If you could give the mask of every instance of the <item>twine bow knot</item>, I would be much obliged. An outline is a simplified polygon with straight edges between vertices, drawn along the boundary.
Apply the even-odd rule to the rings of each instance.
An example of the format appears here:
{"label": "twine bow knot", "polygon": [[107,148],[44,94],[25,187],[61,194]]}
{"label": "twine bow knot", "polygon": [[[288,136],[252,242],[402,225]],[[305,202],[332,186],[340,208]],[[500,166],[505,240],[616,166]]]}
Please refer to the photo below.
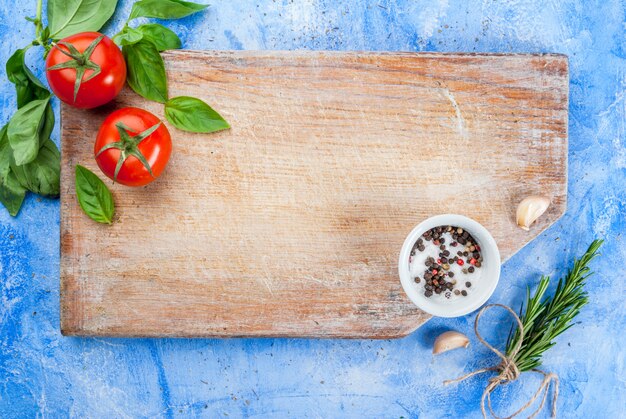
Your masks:
{"label": "twine bow knot", "polygon": [[[521,374],[521,372],[515,362],[515,358],[521,348],[524,336],[524,328],[520,319],[517,315],[510,307],[500,304],[490,304],[481,309],[475,319],[474,330],[476,335],[480,342],[500,357],[501,361],[497,366],[479,369],[458,378],[444,381],[444,385],[460,382],[473,376],[490,371],[497,371],[498,375],[490,378],[481,398],[481,411],[484,418],[487,417],[485,406],[485,400],[487,400],[487,406],[492,416],[498,419],[509,419],[518,415],[530,407],[539,396],[543,392],[539,406],[528,418],[533,419],[544,407],[548,395],[550,384],[554,381],[554,392],[552,402],[552,417],[556,417],[556,402],[558,397],[559,383],[558,376],[553,373],[547,373],[538,369],[531,370],[543,375],[543,379],[534,395],[530,398],[526,404],[509,416],[505,417],[500,417],[495,414],[492,408],[491,401],[491,394],[498,386],[507,384],[518,379]],[[518,324],[519,338],[510,354],[507,356],[484,340],[478,330],[479,319],[485,311],[494,307],[499,307],[503,308],[509,312]]]}

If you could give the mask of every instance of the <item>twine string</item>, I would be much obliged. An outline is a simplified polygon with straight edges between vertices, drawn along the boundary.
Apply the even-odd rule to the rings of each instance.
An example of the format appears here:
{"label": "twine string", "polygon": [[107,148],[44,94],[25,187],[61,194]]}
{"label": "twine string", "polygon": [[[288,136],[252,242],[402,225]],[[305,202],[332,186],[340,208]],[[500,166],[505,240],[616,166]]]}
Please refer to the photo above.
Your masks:
{"label": "twine string", "polygon": [[[559,391],[559,383],[558,376],[553,373],[547,373],[538,369],[533,369],[532,371],[543,375],[543,379],[537,390],[524,405],[510,416],[502,417],[497,416],[492,408],[491,395],[499,386],[507,384],[518,379],[521,373],[515,362],[515,358],[521,349],[524,337],[524,327],[519,317],[510,307],[500,304],[489,304],[482,308],[476,316],[474,327],[474,331],[479,341],[497,355],[502,361],[496,366],[479,369],[471,372],[458,378],[444,381],[444,385],[461,382],[475,375],[478,375],[490,371],[498,371],[498,375],[490,378],[486,387],[481,397],[481,411],[484,418],[486,418],[487,414],[485,406],[485,400],[491,415],[497,419],[510,419],[520,414],[531,406],[540,396],[543,392],[539,406],[528,418],[533,419],[543,408],[546,402],[551,382],[554,383],[554,392],[552,400],[552,417],[556,417],[556,403]],[[479,332],[478,327],[481,316],[489,309],[499,307],[505,309],[510,313],[517,323],[519,332],[519,336],[515,345],[508,356],[504,354],[487,342]]]}

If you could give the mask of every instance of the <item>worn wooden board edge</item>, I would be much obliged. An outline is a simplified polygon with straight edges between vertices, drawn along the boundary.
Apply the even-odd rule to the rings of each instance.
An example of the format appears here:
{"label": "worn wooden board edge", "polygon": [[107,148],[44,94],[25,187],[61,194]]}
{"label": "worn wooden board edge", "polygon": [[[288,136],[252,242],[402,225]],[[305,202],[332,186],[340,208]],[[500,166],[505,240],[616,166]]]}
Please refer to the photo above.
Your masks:
{"label": "worn wooden board edge", "polygon": [[[141,334],[116,333],[109,330],[100,333],[96,331],[87,331],[68,322],[68,315],[63,305],[64,289],[64,276],[60,274],[60,329],[63,336],[104,337],[165,338],[255,338],[326,339],[366,339],[381,340],[402,338],[411,334],[433,317],[423,311],[413,326],[387,335],[383,333],[373,336],[357,336],[340,333],[334,334],[325,332],[323,335],[315,334],[270,333],[222,334],[187,334],[181,333]],[[569,111],[569,61],[567,55],[556,53],[488,53],[470,52],[466,53],[446,52],[393,52],[345,51],[311,51],[307,50],[285,51],[257,51],[253,50],[239,51],[233,51],[215,50],[210,52],[225,54],[229,53],[252,57],[265,54],[277,57],[295,55],[323,54],[328,55],[351,55],[355,56],[366,54],[371,56],[398,55],[416,56],[428,58],[447,57],[472,57],[491,58],[520,56],[525,57],[550,57],[563,61],[566,76],[565,95],[565,102]],[[503,264],[563,217],[567,210],[569,167],[569,112],[565,112],[564,158],[565,170],[562,186],[562,195],[565,199],[557,206],[553,205],[547,210],[551,215],[551,220],[537,228],[537,226],[531,227],[532,236],[513,252],[502,259]],[[209,51],[201,51],[185,50],[186,53],[205,54]],[[509,217],[514,220],[515,216],[513,208]],[[64,262],[63,252],[61,248],[61,266]],[[63,208],[63,192],[61,192],[61,208]],[[63,119],[61,115],[61,133],[62,131]],[[63,234],[63,226],[61,225],[61,235]],[[63,172],[64,163],[60,167]],[[61,214],[61,224],[63,224],[63,218]],[[170,54],[165,51],[164,56]]]}

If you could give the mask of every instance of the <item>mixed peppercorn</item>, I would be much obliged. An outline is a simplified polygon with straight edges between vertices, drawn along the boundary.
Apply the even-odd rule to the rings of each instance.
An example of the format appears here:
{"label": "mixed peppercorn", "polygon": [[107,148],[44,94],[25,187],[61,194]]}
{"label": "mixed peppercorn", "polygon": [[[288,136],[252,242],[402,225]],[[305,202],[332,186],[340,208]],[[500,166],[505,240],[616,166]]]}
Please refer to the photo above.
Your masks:
{"label": "mixed peppercorn", "polygon": [[[472,274],[481,268],[483,260],[480,247],[470,233],[459,227],[451,226],[438,226],[427,231],[416,241],[411,252],[411,263],[417,252],[424,252],[427,246],[437,246],[438,257],[427,256],[424,263],[425,267],[423,275],[415,277],[415,283],[424,283],[424,295],[429,298],[434,294],[444,294],[445,298],[450,298],[452,294],[464,296],[468,295],[467,289],[471,288],[472,284],[469,280],[464,283],[466,289],[459,289],[461,284],[458,284],[452,269],[456,264],[459,268],[457,270],[466,275]],[[447,242],[445,236],[449,237]]]}

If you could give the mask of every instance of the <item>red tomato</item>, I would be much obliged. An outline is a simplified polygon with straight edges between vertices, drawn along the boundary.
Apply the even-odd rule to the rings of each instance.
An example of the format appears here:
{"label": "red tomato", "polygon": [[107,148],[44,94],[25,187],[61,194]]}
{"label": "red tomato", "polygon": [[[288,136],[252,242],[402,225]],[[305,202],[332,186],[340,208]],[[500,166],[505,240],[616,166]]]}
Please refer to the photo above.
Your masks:
{"label": "red tomato", "polygon": [[94,154],[98,165],[105,175],[117,182],[129,186],[142,186],[151,182],[161,175],[170,157],[172,148],[171,138],[168,130],[165,126],[156,116],[149,112],[138,108],[128,107],[114,111],[106,118],[100,127],[94,147]]}
{"label": "red tomato", "polygon": [[[125,83],[127,71],[125,61],[120,50],[112,40],[98,32],[83,32],[65,38],[58,42],[51,50],[46,60],[46,74],[49,85],[57,97],[66,103],[79,108],[92,108],[100,106],[110,101],[116,97]],[[82,73],[81,78],[77,77]]]}

